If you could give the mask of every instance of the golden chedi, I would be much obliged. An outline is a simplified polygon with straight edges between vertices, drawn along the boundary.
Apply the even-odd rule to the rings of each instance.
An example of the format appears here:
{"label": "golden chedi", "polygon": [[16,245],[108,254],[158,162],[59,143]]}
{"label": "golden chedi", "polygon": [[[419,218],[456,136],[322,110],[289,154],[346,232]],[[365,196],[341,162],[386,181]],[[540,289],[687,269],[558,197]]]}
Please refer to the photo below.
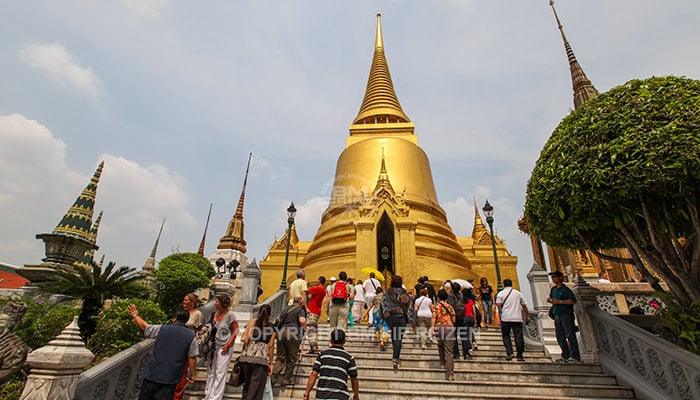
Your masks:
{"label": "golden chedi", "polygon": [[[320,226],[312,243],[301,242],[293,229],[289,257],[288,282],[294,279],[295,269],[304,268],[310,281],[321,275],[328,278],[342,271],[357,279],[365,279],[362,269],[366,267],[376,268],[388,278],[394,275],[401,275],[407,288],[412,288],[418,277],[427,275],[434,285],[451,278],[474,279],[485,276],[495,285],[495,273],[490,238],[485,229],[474,228],[479,237],[457,238],[448,222],[446,213],[439,204],[427,155],[419,146],[413,124],[403,110],[396,95],[384,52],[380,15],[378,15],[374,54],[364,98],[357,116],[350,127],[346,145],[337,162],[335,178],[328,207],[323,213]],[[282,239],[276,240],[267,256],[260,262],[266,298],[279,288],[287,240],[286,232]],[[503,242],[496,238],[503,275],[517,282],[515,267],[517,259],[508,252]]]}

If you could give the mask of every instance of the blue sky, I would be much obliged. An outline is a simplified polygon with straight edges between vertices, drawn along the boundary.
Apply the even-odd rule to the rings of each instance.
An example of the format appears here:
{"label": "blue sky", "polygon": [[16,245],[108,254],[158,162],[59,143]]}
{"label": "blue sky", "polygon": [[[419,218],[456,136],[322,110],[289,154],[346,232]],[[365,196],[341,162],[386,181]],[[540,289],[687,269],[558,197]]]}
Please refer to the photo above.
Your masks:
{"label": "blue sky", "polygon": [[[41,262],[44,246],[33,235],[52,230],[89,179],[100,160],[106,161],[95,208],[104,211],[96,255],[139,268],[149,254],[162,219],[167,218],[159,250],[159,259],[175,250],[196,251],[210,203],[214,203],[206,250],[211,255],[234,211],[240,192],[248,153],[253,152],[244,216],[249,258],[261,259],[286,226],[285,209],[292,200],[298,207],[297,227],[301,240],[312,240],[330,193],[336,162],[363,97],[373,51],[376,12],[381,12],[386,55],[400,102],[415,125],[420,144],[429,156],[439,199],[457,236],[470,235],[473,224],[473,196],[481,207],[487,197],[495,209],[495,228],[517,257],[521,281],[533,262],[528,240],[515,225],[522,212],[527,179],[546,139],[572,107],[571,82],[563,45],[547,0],[473,1],[231,1],[117,0],[97,2],[85,1],[5,2],[0,20],[0,261],[16,265]],[[601,92],[635,78],[666,75],[700,78],[700,2],[680,0],[662,4],[652,0],[556,1],[565,32],[585,72]]]}

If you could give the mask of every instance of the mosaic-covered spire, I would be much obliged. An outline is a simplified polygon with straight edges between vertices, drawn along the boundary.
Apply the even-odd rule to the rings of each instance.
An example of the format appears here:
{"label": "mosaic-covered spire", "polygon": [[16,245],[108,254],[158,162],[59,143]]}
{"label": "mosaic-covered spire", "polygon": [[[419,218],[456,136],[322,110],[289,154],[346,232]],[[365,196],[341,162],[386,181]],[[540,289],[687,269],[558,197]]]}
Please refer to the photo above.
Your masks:
{"label": "mosaic-covered spire", "polygon": [[381,14],[378,13],[374,54],[372,62],[365,95],[358,113],[352,124],[404,123],[410,121],[402,109],[394,88],[384,50],[381,23]]}
{"label": "mosaic-covered spire", "polygon": [[596,97],[599,93],[598,91],[587,77],[576,58],[563,30],[563,27],[559,19],[554,5],[554,1],[550,0],[550,5],[553,11],[567,54],[569,63],[573,89],[574,104],[574,108],[577,108],[589,100]]}
{"label": "mosaic-covered spire", "polygon": [[94,243],[90,238],[90,231],[92,224],[94,206],[97,188],[104,164],[103,160],[97,168],[90,182],[76,200],[53,231],[53,234],[72,236]]}
{"label": "mosaic-covered spire", "polygon": [[198,250],[198,254],[204,256],[206,237],[207,232],[211,214],[213,203],[210,203],[210,206],[204,230],[203,236],[200,243]]}
{"label": "mosaic-covered spire", "polygon": [[[86,251],[74,264],[91,270],[94,259],[95,248],[93,248]],[[103,215],[103,211],[100,211],[90,231],[90,239],[93,244],[96,244],[99,228]]]}
{"label": "mosaic-covered spire", "polygon": [[246,253],[246,242],[244,238],[244,232],[243,211],[247,181],[252,153],[250,153],[245,174],[243,185],[236,211],[229,223],[225,234],[220,240],[217,249],[230,249],[237,250],[241,253]]}

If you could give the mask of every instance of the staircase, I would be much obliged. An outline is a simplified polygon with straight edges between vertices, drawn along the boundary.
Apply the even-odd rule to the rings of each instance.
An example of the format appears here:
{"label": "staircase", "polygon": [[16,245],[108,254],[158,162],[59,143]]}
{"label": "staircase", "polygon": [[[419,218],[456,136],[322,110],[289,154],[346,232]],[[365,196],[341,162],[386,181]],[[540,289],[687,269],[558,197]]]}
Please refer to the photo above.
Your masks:
{"label": "staircase", "polygon": [[[569,399],[631,399],[635,397],[632,388],[618,385],[614,376],[602,374],[599,364],[559,364],[553,362],[540,351],[525,352],[525,362],[504,361],[505,353],[499,330],[493,329],[477,332],[478,349],[470,360],[459,360],[455,362],[455,381],[446,381],[444,370],[439,368],[437,345],[431,343],[427,349],[421,349],[415,334],[410,332],[404,337],[401,358],[401,366],[397,371],[392,368],[390,342],[384,352],[374,345],[374,332],[364,325],[348,329],[346,348],[355,358],[359,370],[360,394],[361,399],[403,400],[408,399],[432,400],[465,399],[545,399],[550,400]],[[315,356],[305,354],[300,361],[295,377],[295,385],[282,388],[274,388],[275,400],[301,399]],[[205,369],[198,369],[197,381],[188,392],[190,400],[203,398]],[[319,342],[321,349],[327,348],[329,340],[329,326],[323,323],[319,327]],[[224,399],[240,399],[240,388],[228,387]],[[304,350],[308,352],[308,344],[304,344]]]}

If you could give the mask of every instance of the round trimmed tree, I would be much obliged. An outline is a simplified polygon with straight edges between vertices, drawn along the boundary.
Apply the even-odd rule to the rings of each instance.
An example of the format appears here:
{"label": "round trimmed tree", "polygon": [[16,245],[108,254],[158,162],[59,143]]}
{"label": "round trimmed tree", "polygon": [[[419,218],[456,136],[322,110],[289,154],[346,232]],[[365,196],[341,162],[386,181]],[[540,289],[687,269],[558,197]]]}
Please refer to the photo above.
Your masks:
{"label": "round trimmed tree", "polygon": [[588,249],[599,255],[598,249],[626,247],[632,256],[632,261],[644,276],[652,282],[651,268],[665,282],[681,303],[687,304],[700,299],[700,220],[698,214],[700,203],[700,81],[678,77],[655,77],[643,80],[633,80],[602,94],[579,107],[562,120],[545,145],[528,182],[525,214],[533,235],[553,246],[574,249]]}
{"label": "round trimmed tree", "polygon": [[210,277],[214,276],[215,272],[209,261],[201,255],[194,253],[176,253],[162,259],[158,264],[158,268],[153,271],[154,278],[157,289],[156,299],[164,312],[169,315],[182,308],[181,303],[185,295],[198,289],[208,287]]}

